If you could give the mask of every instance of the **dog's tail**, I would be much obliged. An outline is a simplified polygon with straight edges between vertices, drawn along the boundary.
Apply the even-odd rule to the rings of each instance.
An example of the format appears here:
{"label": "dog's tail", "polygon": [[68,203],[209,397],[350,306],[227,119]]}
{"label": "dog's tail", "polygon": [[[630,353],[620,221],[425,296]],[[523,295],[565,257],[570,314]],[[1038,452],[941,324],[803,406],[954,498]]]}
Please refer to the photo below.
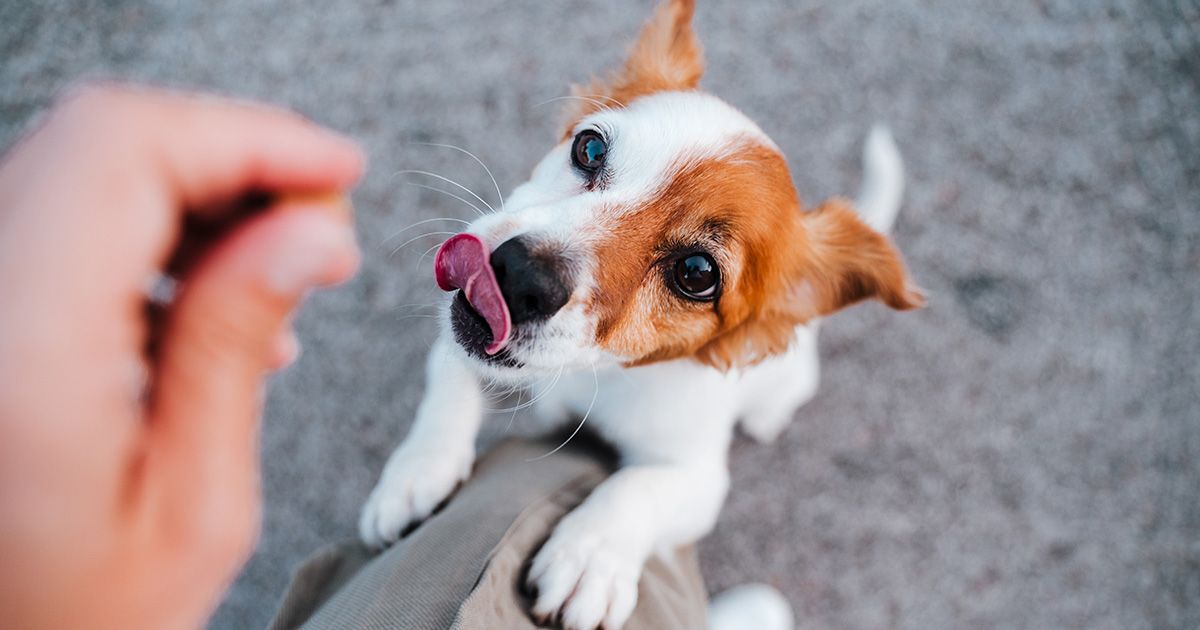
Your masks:
{"label": "dog's tail", "polygon": [[877,123],[872,129],[866,140],[863,151],[863,176],[861,188],[856,204],[860,215],[869,226],[882,233],[889,233],[899,210],[904,186],[904,168],[901,156],[889,129],[881,123]]}

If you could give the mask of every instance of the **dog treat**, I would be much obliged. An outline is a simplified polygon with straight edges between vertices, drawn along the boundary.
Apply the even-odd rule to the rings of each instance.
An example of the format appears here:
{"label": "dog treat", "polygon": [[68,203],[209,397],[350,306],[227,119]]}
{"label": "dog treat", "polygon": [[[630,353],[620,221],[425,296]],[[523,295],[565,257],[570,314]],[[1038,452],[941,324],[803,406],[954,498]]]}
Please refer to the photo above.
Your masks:
{"label": "dog treat", "polygon": [[202,213],[190,212],[184,215],[178,245],[164,268],[165,275],[176,278],[182,278],[201,256],[214,244],[218,242],[236,227],[271,208],[284,207],[310,207],[314,205],[332,205],[340,215],[348,217],[352,214],[352,206],[347,196],[337,192],[316,193],[290,193],[286,194],[252,193],[244,196],[224,207],[215,208]]}
{"label": "dog treat", "polygon": [[334,192],[325,192],[323,193],[303,193],[282,195],[275,198],[274,203],[270,203],[269,206],[292,207],[318,205],[325,205],[334,207],[347,218],[353,214],[353,207],[348,196],[342,193]]}

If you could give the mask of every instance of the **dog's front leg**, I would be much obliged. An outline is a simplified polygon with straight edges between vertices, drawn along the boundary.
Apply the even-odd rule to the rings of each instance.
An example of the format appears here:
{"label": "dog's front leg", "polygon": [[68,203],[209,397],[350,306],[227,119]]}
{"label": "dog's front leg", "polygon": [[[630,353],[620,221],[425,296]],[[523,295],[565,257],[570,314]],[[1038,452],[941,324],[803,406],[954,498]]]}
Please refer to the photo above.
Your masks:
{"label": "dog's front leg", "polygon": [[439,337],[428,356],[426,368],[426,390],[409,434],[390,457],[361,514],[359,526],[361,539],[370,546],[379,547],[395,542],[407,529],[428,517],[470,473],[475,454],[475,441],[481,420],[483,398],[477,377],[454,351],[451,341]]}
{"label": "dog's front leg", "polygon": [[527,582],[537,593],[533,614],[544,621],[558,615],[567,630],[618,629],[624,624],[636,606],[639,579],[646,559],[658,550],[665,552],[700,538],[712,528],[728,488],[728,475],[722,457],[719,463],[636,465],[623,468],[595,489],[586,501],[563,519],[532,562]]}

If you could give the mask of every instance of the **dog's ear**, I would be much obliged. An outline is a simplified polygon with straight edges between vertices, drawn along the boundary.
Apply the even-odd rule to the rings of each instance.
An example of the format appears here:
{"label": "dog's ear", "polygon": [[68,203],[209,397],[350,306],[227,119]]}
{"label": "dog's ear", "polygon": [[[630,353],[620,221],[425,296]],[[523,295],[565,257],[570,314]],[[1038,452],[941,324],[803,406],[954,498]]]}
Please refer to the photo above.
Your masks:
{"label": "dog's ear", "polygon": [[665,90],[691,90],[697,88],[703,71],[703,63],[701,47],[692,27],[695,0],[666,0],[644,27],[633,46],[622,70],[610,79],[611,96],[626,103],[640,96]]}
{"label": "dog's ear", "polygon": [[604,79],[593,79],[590,84],[572,86],[572,103],[568,108],[565,136],[579,119],[603,108],[625,106],[638,97],[662,91],[697,89],[703,70],[702,50],[691,24],[695,6],[694,0],[665,0],[646,24],[630,50],[629,56],[622,68]]}
{"label": "dog's ear", "polygon": [[791,248],[754,255],[749,263],[765,267],[756,271],[762,279],[748,298],[756,303],[747,309],[750,313],[741,323],[715,337],[696,353],[697,360],[720,369],[749,365],[785,351],[791,343],[797,326],[864,300],[877,299],[895,310],[907,310],[924,306],[924,296],[910,282],[902,258],[888,238],[867,226],[846,200],[831,200],[800,217]]}
{"label": "dog's ear", "polygon": [[809,299],[814,316],[823,316],[863,300],[877,299],[895,310],[910,310],[924,305],[924,296],[910,283],[902,258],[888,238],[867,226],[846,200],[836,199],[827,202],[804,216],[803,220],[810,247],[810,262],[802,272],[801,299]]}

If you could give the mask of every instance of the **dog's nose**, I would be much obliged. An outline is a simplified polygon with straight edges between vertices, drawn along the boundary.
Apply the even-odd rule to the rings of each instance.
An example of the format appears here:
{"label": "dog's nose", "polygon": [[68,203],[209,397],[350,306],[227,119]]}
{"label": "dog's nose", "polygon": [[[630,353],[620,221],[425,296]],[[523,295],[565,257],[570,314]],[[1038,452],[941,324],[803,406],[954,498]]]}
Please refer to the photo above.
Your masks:
{"label": "dog's nose", "polygon": [[547,319],[559,311],[569,298],[569,287],[563,276],[562,265],[556,258],[532,254],[527,242],[521,237],[515,237],[503,243],[491,254],[490,261],[509,311],[513,326],[528,321]]}

